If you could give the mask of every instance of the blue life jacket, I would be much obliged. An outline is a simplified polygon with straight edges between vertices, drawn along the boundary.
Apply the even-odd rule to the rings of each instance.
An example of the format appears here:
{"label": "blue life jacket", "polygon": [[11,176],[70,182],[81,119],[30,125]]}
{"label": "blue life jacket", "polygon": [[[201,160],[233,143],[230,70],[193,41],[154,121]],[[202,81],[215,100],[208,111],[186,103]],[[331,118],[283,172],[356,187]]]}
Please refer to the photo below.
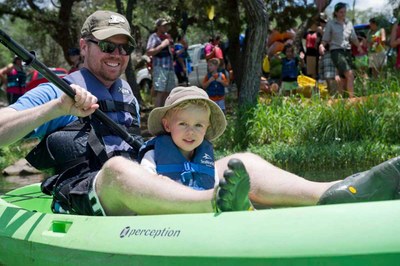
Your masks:
{"label": "blue life jacket", "polygon": [[214,159],[213,146],[208,140],[204,140],[200,146],[196,148],[194,155],[191,161],[187,161],[173,141],[170,135],[160,135],[146,142],[139,152],[139,162],[147,151],[154,149],[156,168],[157,173],[170,177],[173,180],[196,190],[203,190],[212,189],[215,184],[215,176]]}
{"label": "blue life jacket", "polygon": [[294,58],[289,60],[287,58],[283,58],[282,61],[282,78],[283,80],[288,79],[296,80],[298,76],[299,72],[298,67],[299,62],[298,58]]}
{"label": "blue life jacket", "polygon": [[[87,160],[93,169],[100,169],[101,165],[111,157],[117,155],[122,155],[130,158],[135,159],[138,151],[134,149],[120,137],[115,134],[112,130],[102,124],[99,120],[91,118],[84,118],[76,121],[48,135],[28,154],[27,159],[32,165],[38,169],[54,168],[57,173],[61,173],[66,169]],[[103,112],[133,135],[140,135],[139,118],[136,106],[137,102],[127,82],[123,80],[119,79],[108,89],[88,70],[84,68],[79,71],[74,72],[64,78],[68,83],[75,84],[88,89],[91,93],[97,97],[100,108]]]}
{"label": "blue life jacket", "polygon": [[[225,89],[224,85],[219,82],[215,80],[213,81],[212,81],[206,89],[207,95],[208,93],[209,97],[218,96],[224,96],[225,94]],[[222,72],[218,72],[218,78],[222,76]],[[212,74],[210,73],[208,73],[208,78],[209,80],[212,76]]]}

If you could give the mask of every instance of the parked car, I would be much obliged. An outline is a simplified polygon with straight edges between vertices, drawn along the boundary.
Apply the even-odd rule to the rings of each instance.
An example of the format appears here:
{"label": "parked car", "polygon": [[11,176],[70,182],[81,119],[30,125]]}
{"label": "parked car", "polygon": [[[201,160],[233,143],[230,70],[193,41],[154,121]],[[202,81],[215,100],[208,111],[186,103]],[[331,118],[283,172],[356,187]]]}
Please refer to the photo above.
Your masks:
{"label": "parked car", "polygon": [[152,77],[150,72],[148,68],[146,67],[145,67],[141,69],[136,73],[136,81],[140,88],[140,90],[144,91],[145,93],[150,94],[150,92],[152,84]]}
{"label": "parked car", "polygon": [[197,86],[201,88],[202,86],[202,82],[204,78],[207,73],[207,62],[205,57],[204,44],[193,44],[195,45],[190,45],[188,49],[188,52],[191,58],[192,62],[193,71],[189,74],[189,81],[191,85]]}
{"label": "parked car", "polygon": [[[27,90],[30,90],[42,83],[48,82],[48,80],[38,71],[34,69],[30,71],[29,70],[26,81],[26,86]],[[62,68],[49,68],[51,71],[61,78],[68,74],[68,72],[66,69]]]}

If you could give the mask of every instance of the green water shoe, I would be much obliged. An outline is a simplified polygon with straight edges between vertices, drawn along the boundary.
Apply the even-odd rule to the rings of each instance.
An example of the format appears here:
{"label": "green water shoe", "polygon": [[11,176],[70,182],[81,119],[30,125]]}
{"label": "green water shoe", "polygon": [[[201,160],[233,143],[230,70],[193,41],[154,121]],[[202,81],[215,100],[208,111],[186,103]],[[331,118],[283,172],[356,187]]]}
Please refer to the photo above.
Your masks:
{"label": "green water shoe", "polygon": [[352,175],[342,181],[335,184],[326,191],[321,197],[318,203],[320,205],[342,203],[364,202],[373,201],[378,201],[395,199],[399,199],[400,169],[400,156],[382,163],[372,168],[368,171],[363,172]]}
{"label": "green water shoe", "polygon": [[225,180],[220,182],[219,187],[216,193],[216,212],[235,211],[254,210],[254,209],[249,199],[248,195],[250,188],[250,183],[249,176],[242,162],[238,159],[231,159],[228,163],[228,169],[224,172],[224,176]]}

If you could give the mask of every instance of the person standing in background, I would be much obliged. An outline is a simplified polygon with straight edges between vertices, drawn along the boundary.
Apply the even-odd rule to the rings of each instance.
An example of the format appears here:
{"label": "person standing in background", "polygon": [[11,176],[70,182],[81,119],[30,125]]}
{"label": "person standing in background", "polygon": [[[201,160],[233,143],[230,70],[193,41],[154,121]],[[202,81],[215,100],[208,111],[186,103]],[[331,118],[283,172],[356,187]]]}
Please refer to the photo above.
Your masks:
{"label": "person standing in background", "polygon": [[153,77],[153,87],[156,94],[155,97],[155,107],[160,107],[164,105],[166,99],[171,91],[175,86],[175,75],[173,61],[173,40],[167,32],[168,28],[168,23],[166,19],[160,18],[155,21],[156,28],[156,32],[150,35],[149,39],[147,43],[147,55],[152,57]]}
{"label": "person standing in background", "polygon": [[71,63],[71,67],[68,73],[70,74],[71,73],[75,71],[79,70],[83,63],[83,61],[80,54],[80,49],[78,48],[71,48],[69,49],[68,50],[68,56]]}
{"label": "person standing in background", "polygon": [[400,69],[400,26],[397,19],[394,18],[392,23],[393,25],[391,30],[390,43],[391,48],[396,49],[397,54],[395,66],[396,69]]}
{"label": "person standing in background", "polygon": [[305,61],[306,65],[306,75],[314,79],[317,79],[318,69],[318,60],[319,56],[318,47],[322,37],[322,31],[323,30],[318,27],[318,21],[314,20],[313,20],[312,24],[307,32],[304,37],[306,41]]}
{"label": "person standing in background", "polygon": [[[355,68],[351,54],[351,42],[355,45],[360,53],[362,53],[362,48],[357,38],[352,22],[346,19],[347,8],[345,3],[339,1],[334,8],[333,19],[327,22],[324,33],[319,49],[321,54],[325,54],[325,46],[329,44],[332,60],[339,73],[342,83],[346,89],[350,98],[354,97],[354,75],[353,70]],[[342,93],[341,88],[338,93]]]}
{"label": "person standing in background", "polygon": [[1,69],[0,70],[0,77],[3,84],[6,84],[6,91],[8,103],[11,104],[15,103],[19,97],[23,95],[26,91],[25,85],[26,81],[26,72],[24,71],[21,57],[15,56],[12,63]]}
{"label": "person standing in background", "polygon": [[188,45],[185,39],[182,35],[178,35],[176,39],[176,41],[174,45],[175,59],[174,67],[176,76],[177,76],[179,86],[188,86],[189,81],[188,80],[188,75],[191,72],[190,59],[189,55],[187,51]]}
{"label": "person standing in background", "polygon": [[223,72],[217,71],[220,64],[219,59],[213,58],[208,61],[208,72],[205,76],[202,83],[203,88],[207,93],[210,99],[216,103],[221,109],[226,114],[225,97],[225,89],[229,84],[229,83],[226,77]]}
{"label": "person standing in background", "polygon": [[377,78],[382,69],[382,67],[386,65],[386,51],[384,46],[386,41],[386,33],[384,28],[378,28],[377,20],[374,17],[369,20],[370,29],[367,34],[367,38],[369,55],[369,68],[371,68],[373,77]]}

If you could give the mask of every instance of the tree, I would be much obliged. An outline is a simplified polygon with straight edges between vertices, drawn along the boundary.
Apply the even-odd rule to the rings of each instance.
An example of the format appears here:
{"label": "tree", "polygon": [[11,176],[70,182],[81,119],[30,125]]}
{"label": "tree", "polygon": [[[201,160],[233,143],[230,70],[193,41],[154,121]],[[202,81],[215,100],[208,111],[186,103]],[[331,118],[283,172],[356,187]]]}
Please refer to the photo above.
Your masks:
{"label": "tree", "polygon": [[[19,18],[29,23],[30,34],[39,32],[43,37],[43,32],[50,36],[62,49],[65,59],[68,60],[67,53],[69,48],[78,46],[79,34],[79,30],[83,22],[81,17],[74,15],[79,12],[73,12],[73,6],[80,3],[83,0],[62,0],[58,1],[59,5],[51,5],[43,7],[44,3],[42,2],[29,0],[25,1],[15,1],[5,0],[0,5],[0,15],[9,15],[12,19]],[[80,13],[84,16],[87,15]]]}
{"label": "tree", "polygon": [[243,62],[242,67],[243,71],[240,79],[239,90],[239,103],[255,105],[257,103],[261,73],[261,68],[267,36],[267,31],[268,17],[264,0],[242,0],[246,14],[247,22],[246,39],[243,57]]}

